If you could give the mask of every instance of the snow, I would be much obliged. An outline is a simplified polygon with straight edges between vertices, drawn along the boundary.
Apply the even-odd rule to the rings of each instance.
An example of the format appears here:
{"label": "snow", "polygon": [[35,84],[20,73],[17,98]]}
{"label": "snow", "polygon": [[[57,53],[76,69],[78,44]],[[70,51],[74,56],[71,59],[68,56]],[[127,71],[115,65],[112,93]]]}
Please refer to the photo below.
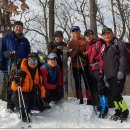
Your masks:
{"label": "snow", "polygon": [[[52,106],[51,109],[48,109],[42,112],[34,111],[32,111],[33,114],[31,118],[32,120],[31,124],[30,122],[31,128],[39,129],[37,128],[74,128],[130,128],[130,117],[128,117],[128,121],[123,123],[115,122],[117,121],[112,121],[107,118],[107,119],[99,119],[97,114],[96,116],[92,106],[90,105],[86,105],[86,99],[84,99],[84,104],[80,105],[79,106],[79,101],[74,98],[69,98],[69,99],[64,101],[64,102],[57,104],[58,105],[51,103],[50,105]],[[6,109],[6,102],[0,100],[0,128],[9,128],[13,129],[14,128],[21,129],[23,125],[26,128],[28,124],[22,122],[19,117],[19,113],[9,113]],[[130,101],[130,96],[125,96],[124,98],[128,104],[129,109],[130,108],[130,104],[129,99]],[[108,117],[114,113],[114,109],[112,108],[109,109]]]}

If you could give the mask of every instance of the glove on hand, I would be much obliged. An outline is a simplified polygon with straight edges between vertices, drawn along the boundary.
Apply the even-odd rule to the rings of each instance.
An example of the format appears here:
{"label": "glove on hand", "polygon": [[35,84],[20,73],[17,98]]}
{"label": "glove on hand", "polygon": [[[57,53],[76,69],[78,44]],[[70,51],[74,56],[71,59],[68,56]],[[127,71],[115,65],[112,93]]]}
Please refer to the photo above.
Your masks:
{"label": "glove on hand", "polygon": [[20,83],[20,76],[15,76],[14,79],[15,82],[18,86]]}
{"label": "glove on hand", "polygon": [[17,55],[15,51],[12,52],[8,51],[4,51],[4,57],[8,59],[8,58],[12,58],[17,57]]}
{"label": "glove on hand", "polygon": [[17,58],[17,55],[15,51],[11,52],[10,53],[10,58]]}
{"label": "glove on hand", "polygon": [[118,72],[117,77],[118,80],[122,80],[124,77],[124,73],[120,72]]}
{"label": "glove on hand", "polygon": [[56,47],[60,50],[62,50],[66,47],[62,46],[58,46]]}
{"label": "glove on hand", "polygon": [[75,52],[77,56],[79,56],[83,54],[79,51],[81,50],[76,50]]}

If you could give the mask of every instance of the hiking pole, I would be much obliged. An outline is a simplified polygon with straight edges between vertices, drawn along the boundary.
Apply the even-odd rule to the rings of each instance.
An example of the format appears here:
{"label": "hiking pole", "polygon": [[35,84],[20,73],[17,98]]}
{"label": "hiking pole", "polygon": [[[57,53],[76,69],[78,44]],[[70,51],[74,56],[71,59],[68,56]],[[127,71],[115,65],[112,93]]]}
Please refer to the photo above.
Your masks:
{"label": "hiking pole", "polygon": [[93,99],[91,90],[89,84],[87,80],[87,77],[86,77],[84,68],[82,62],[80,55],[79,57],[78,57],[83,71],[87,85],[90,92],[90,93],[92,100],[94,110],[96,115],[97,115],[96,108],[95,110],[94,100]]}
{"label": "hiking pole", "polygon": [[[82,89],[80,84],[81,82],[81,78],[80,73],[79,70],[80,72],[79,68],[80,70],[79,66],[78,62],[79,64],[79,60],[77,56],[77,64],[78,74],[79,84],[79,88],[81,91],[82,93]],[[79,99],[79,96],[77,92],[78,97]]]}
{"label": "hiking pole", "polygon": [[[20,83],[18,83],[18,91],[19,101],[20,113],[20,117],[22,117],[23,119],[22,112],[22,104],[23,106],[23,107],[27,120],[28,123],[30,123],[29,118],[27,114],[26,107],[25,109],[25,104],[23,96],[21,87]],[[20,82],[20,77],[19,76],[16,77],[16,79],[17,77]],[[30,126],[29,125],[29,127],[30,127]]]}

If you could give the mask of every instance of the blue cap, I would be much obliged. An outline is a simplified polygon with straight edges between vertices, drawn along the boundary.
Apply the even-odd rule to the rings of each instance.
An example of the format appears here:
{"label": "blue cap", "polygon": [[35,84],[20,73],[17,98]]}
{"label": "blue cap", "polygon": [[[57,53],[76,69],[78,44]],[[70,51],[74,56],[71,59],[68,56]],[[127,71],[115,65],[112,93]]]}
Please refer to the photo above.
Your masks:
{"label": "blue cap", "polygon": [[80,27],[78,26],[74,26],[71,28],[71,32],[78,31],[80,31]]}

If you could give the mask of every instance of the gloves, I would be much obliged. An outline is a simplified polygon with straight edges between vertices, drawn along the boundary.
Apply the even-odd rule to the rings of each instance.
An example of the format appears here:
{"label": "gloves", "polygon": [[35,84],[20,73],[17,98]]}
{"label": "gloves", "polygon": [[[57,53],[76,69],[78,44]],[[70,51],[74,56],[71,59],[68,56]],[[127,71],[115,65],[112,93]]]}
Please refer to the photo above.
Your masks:
{"label": "gloves", "polygon": [[117,79],[120,80],[122,80],[124,77],[124,73],[123,73],[119,71],[117,75]]}
{"label": "gloves", "polygon": [[15,51],[12,52],[8,51],[4,51],[4,56],[6,59],[11,58],[17,57],[17,55]]}
{"label": "gloves", "polygon": [[81,50],[77,50],[76,49],[75,53],[78,57],[79,56],[83,54],[79,51]]}
{"label": "gloves", "polygon": [[60,50],[62,50],[66,47],[62,46],[58,46],[56,47]]}
{"label": "gloves", "polygon": [[17,55],[15,51],[11,52],[10,53],[10,58],[12,59],[17,58]]}
{"label": "gloves", "polygon": [[20,76],[16,76],[15,75],[14,80],[17,85],[20,85],[21,80],[20,82]]}

